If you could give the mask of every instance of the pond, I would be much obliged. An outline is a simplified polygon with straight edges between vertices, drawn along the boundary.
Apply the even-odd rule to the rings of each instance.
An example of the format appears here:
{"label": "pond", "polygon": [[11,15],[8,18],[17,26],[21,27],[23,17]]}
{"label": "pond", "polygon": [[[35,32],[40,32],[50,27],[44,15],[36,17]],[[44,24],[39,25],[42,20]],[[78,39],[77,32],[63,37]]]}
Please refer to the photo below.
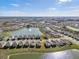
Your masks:
{"label": "pond", "polygon": [[79,59],[79,50],[73,49],[71,50],[62,51],[58,52],[54,52],[41,54],[26,54],[14,55],[9,58],[12,59]]}
{"label": "pond", "polygon": [[24,35],[28,36],[29,35],[33,35],[38,36],[39,35],[40,36],[42,34],[39,29],[40,28],[23,28],[12,32],[11,31],[9,35],[12,36],[20,36]]}
{"label": "pond", "polygon": [[40,59],[79,59],[79,51],[75,50],[66,50],[68,51],[64,51],[52,53],[47,53],[41,56],[43,57]]}

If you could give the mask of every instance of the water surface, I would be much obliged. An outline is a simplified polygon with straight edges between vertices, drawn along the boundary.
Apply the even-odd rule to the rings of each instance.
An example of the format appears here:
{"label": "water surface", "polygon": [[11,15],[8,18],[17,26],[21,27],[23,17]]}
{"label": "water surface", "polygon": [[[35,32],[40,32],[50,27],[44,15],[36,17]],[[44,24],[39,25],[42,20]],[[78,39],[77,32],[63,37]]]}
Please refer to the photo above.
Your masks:
{"label": "water surface", "polygon": [[43,55],[42,55],[41,59],[79,59],[79,51],[75,50],[66,50],[68,51],[64,51],[52,53],[46,53]]}
{"label": "water surface", "polygon": [[42,34],[39,29],[40,28],[23,28],[21,29],[20,29],[16,31],[10,32],[10,35],[13,36],[17,36],[28,35],[26,36],[30,35],[33,35],[38,36],[39,35],[40,36]]}
{"label": "water surface", "polygon": [[79,59],[79,50],[72,49],[74,50],[69,50],[57,52],[46,53],[42,54],[23,54],[11,56],[10,59]]}

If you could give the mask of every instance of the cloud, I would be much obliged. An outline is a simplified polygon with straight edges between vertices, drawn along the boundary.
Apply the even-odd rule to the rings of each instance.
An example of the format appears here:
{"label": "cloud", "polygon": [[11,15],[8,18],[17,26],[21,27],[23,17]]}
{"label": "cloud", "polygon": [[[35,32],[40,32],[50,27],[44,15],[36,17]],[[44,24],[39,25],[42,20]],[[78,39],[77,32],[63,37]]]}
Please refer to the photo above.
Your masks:
{"label": "cloud", "polygon": [[58,0],[58,4],[66,3],[67,2],[71,2],[73,0]]}
{"label": "cloud", "polygon": [[59,2],[71,2],[73,0],[59,0]]}
{"label": "cloud", "polygon": [[15,7],[19,7],[19,4],[10,4],[10,5]]}
{"label": "cloud", "polygon": [[33,12],[29,13],[31,12],[18,11],[19,10],[6,11],[0,11],[0,16],[79,16],[79,10],[77,8],[76,10],[72,10],[64,11],[54,10],[56,11],[51,11],[51,12],[47,10],[45,11]]}
{"label": "cloud", "polygon": [[25,12],[14,10],[10,11],[0,11],[0,16],[23,16],[27,15]]}
{"label": "cloud", "polygon": [[79,9],[79,6],[71,6],[67,8],[74,9]]}
{"label": "cloud", "polygon": [[55,11],[57,9],[55,8],[48,8],[49,11]]}

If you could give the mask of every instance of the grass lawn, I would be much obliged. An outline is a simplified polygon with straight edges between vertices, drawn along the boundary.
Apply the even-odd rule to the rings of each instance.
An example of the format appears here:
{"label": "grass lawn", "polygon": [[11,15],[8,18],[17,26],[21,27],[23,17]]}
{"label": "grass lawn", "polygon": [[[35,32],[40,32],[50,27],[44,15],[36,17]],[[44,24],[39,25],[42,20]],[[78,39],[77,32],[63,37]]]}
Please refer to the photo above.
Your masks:
{"label": "grass lawn", "polygon": [[8,59],[41,59],[41,55],[43,54],[21,54],[17,55],[13,55],[9,57],[11,58]]}

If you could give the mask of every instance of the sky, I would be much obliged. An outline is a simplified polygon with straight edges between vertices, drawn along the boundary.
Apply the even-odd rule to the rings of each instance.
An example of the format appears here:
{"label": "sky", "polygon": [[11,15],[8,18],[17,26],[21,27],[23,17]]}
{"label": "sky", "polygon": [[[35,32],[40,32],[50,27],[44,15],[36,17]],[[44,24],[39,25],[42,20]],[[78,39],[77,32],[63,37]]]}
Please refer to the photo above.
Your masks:
{"label": "sky", "polygon": [[79,0],[0,0],[0,16],[79,16]]}

